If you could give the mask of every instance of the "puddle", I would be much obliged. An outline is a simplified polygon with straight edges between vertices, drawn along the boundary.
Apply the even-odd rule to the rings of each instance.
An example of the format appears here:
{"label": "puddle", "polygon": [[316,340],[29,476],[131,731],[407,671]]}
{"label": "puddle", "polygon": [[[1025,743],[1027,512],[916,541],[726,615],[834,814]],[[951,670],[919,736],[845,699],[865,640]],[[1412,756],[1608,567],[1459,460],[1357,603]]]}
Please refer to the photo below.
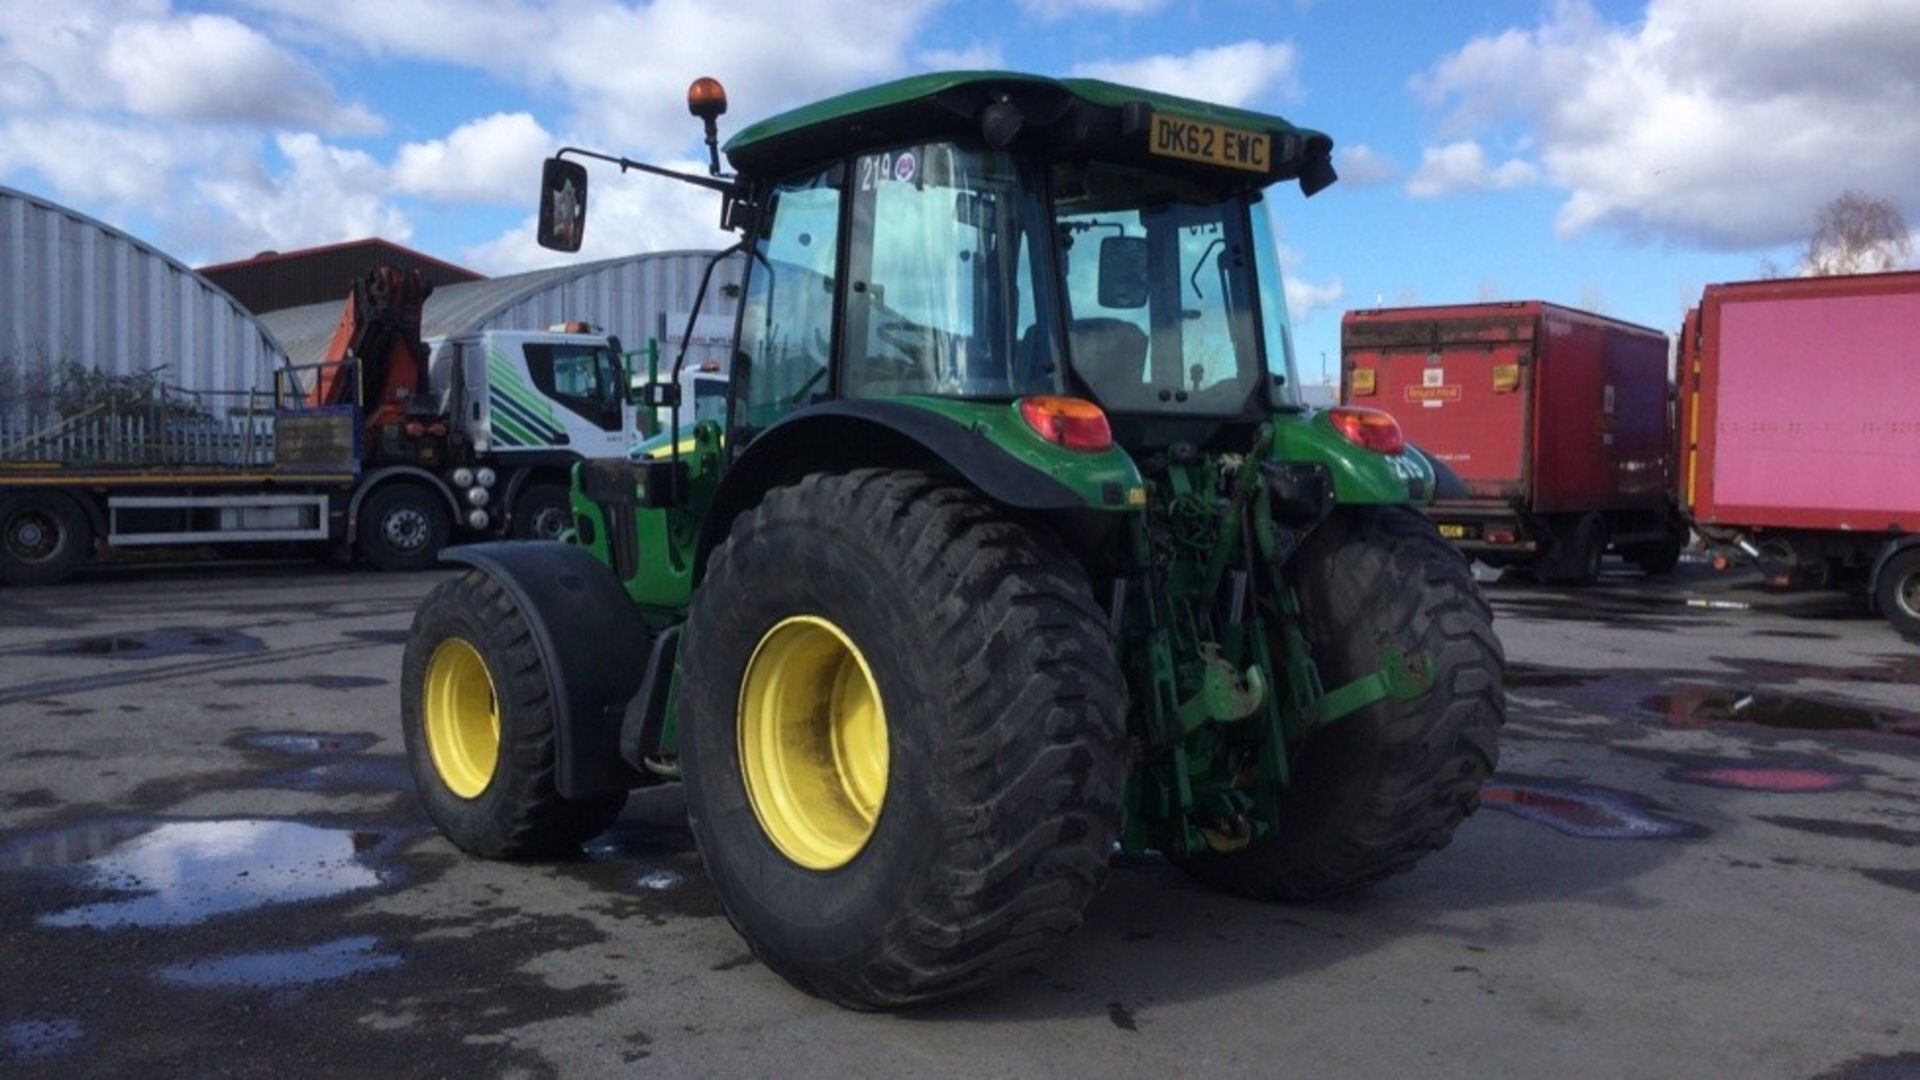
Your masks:
{"label": "puddle", "polygon": [[1674,770],[1668,777],[1676,782],[1737,790],[1785,794],[1829,792],[1852,786],[1856,778],[1847,774],[1816,769],[1767,766],[1718,766]]}
{"label": "puddle", "polygon": [[155,974],[160,981],[177,986],[204,989],[286,990],[305,987],[399,967],[403,962],[401,956],[380,950],[377,937],[355,935],[297,950],[235,954],[166,967]]}
{"label": "puddle", "polygon": [[265,643],[255,636],[231,630],[187,627],[172,627],[134,633],[77,638],[38,644],[23,651],[28,655],[59,656],[81,656],[138,659],[185,655],[219,656],[257,653],[265,649]]}
{"label": "puddle", "polygon": [[1508,664],[1505,670],[1504,683],[1508,688],[1541,687],[1575,687],[1590,684],[1606,677],[1605,673],[1540,668],[1519,664]]}
{"label": "puddle", "polygon": [[326,674],[317,674],[309,676],[289,677],[260,677],[225,680],[218,680],[218,685],[227,688],[278,686],[305,686],[316,689],[337,690],[376,687],[389,685],[389,680],[380,677]]}
{"label": "puddle", "polygon": [[1482,804],[1552,828],[1572,836],[1596,839],[1667,839],[1696,838],[1706,835],[1707,829],[1646,807],[1638,797],[1623,791],[1563,781],[1499,777],[1482,788]]}
{"label": "puddle", "polygon": [[672,870],[655,869],[641,876],[635,883],[639,888],[654,891],[664,891],[676,888],[684,882],[684,876]]}
{"label": "puddle", "polygon": [[85,822],[75,825],[33,832],[12,840],[0,849],[0,870],[15,870],[74,865],[95,857],[129,839],[150,831],[159,823],[153,819],[121,818]]}
{"label": "puddle", "polygon": [[260,750],[291,755],[350,754],[364,750],[378,741],[379,736],[369,733],[262,732],[240,736],[228,743],[236,748]]}
{"label": "puddle", "polygon": [[1645,698],[1641,706],[1664,717],[1676,728],[1702,728],[1714,723],[1736,722],[1778,729],[1809,731],[1875,731],[1920,737],[1920,716],[1904,712],[1782,694],[1758,693],[1709,686],[1670,684],[1668,693]]}
{"label": "puddle", "polygon": [[305,791],[355,790],[360,791],[410,791],[416,787],[412,773],[405,759],[397,757],[371,757],[329,762],[272,776],[260,782],[259,786]]}
{"label": "puddle", "polygon": [[381,845],[383,834],[317,826],[266,818],[153,822],[82,861],[86,886],[130,895],[125,898],[86,904],[43,916],[37,921],[45,926],[111,929],[192,925],[213,918],[272,906],[326,899],[382,885],[386,876],[367,862],[366,854]]}
{"label": "puddle", "polygon": [[70,1050],[83,1034],[83,1029],[77,1021],[67,1018],[31,1019],[11,1023],[0,1029],[0,1048],[5,1051],[0,1057],[6,1060],[31,1061],[52,1057]]}

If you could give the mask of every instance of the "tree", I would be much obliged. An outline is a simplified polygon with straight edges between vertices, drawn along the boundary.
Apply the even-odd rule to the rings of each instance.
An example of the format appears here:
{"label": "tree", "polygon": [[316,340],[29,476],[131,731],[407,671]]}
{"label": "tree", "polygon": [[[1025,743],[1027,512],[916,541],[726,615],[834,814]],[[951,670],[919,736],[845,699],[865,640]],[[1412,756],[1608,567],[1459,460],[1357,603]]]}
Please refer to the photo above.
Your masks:
{"label": "tree", "polygon": [[1869,196],[1857,191],[1847,191],[1824,206],[1816,216],[1813,233],[1802,256],[1800,270],[1802,276],[1823,276],[1896,270],[1905,264],[1912,252],[1912,238],[1899,207],[1890,199]]}

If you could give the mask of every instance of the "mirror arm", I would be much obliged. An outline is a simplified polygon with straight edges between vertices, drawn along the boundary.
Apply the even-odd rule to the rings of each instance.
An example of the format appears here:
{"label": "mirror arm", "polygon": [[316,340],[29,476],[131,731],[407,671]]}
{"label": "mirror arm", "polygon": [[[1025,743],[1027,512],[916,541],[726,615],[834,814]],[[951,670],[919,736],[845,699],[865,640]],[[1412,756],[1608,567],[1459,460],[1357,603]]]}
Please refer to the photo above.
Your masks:
{"label": "mirror arm", "polygon": [[[717,176],[706,177],[683,173],[613,155],[609,155],[576,147],[563,147],[554,156],[561,159],[570,154],[602,161],[617,165],[623,171],[634,170],[684,182],[732,196],[740,193],[740,187],[735,179]],[[717,148],[714,159],[717,165]]]}

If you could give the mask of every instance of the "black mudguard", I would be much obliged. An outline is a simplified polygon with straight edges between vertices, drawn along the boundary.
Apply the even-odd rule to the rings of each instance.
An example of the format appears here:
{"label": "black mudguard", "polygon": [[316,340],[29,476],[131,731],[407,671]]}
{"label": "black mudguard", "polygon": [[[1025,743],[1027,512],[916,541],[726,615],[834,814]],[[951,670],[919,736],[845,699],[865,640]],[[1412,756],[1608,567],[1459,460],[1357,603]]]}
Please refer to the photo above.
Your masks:
{"label": "black mudguard", "polygon": [[500,584],[513,598],[528,625],[548,676],[555,713],[556,788],[563,797],[581,799],[651,783],[655,778],[632,767],[620,754],[619,737],[624,708],[639,690],[649,650],[649,635],[634,605],[612,570],[581,547],[553,541],[514,541],[467,545],[443,552],[442,561],[474,567]]}

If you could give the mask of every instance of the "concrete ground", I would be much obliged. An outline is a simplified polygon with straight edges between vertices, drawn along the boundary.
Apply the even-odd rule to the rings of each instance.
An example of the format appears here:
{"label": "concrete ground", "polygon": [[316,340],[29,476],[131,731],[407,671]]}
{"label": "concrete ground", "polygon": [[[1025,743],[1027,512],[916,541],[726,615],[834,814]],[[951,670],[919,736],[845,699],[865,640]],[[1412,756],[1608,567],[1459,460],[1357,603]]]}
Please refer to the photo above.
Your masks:
{"label": "concrete ground", "polygon": [[965,1000],[897,1015],[854,1015],[799,994],[754,961],[719,911],[668,793],[648,794],[576,862],[491,864],[461,856],[431,830],[416,806],[400,745],[395,678],[412,607],[441,575],[395,576],[284,564],[103,570],[62,588],[0,591],[0,1074],[191,1075],[1057,1075],[1203,1074],[1883,1077],[1920,1075],[1920,650],[1833,596],[1776,597],[1694,565],[1661,582],[1619,568],[1592,591],[1488,583],[1510,659],[1511,715],[1498,776],[1449,849],[1358,898],[1308,907],[1272,907],[1211,894],[1156,859],[1124,859],[1078,935],[1040,970]]}

